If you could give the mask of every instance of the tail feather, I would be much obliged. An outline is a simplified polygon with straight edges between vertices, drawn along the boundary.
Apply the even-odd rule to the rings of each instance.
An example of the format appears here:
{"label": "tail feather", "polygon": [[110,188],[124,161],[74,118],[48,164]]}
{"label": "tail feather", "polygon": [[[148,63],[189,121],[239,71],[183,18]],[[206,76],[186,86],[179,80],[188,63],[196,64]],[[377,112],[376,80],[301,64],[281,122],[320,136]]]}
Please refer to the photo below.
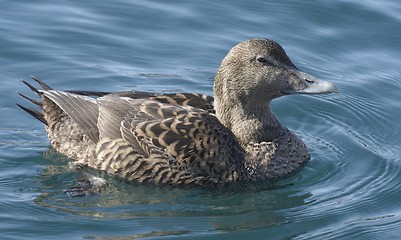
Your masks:
{"label": "tail feather", "polygon": [[[47,125],[47,123],[44,117],[44,113],[40,111],[30,109],[19,104],[15,104],[23,110],[31,115],[46,125]],[[22,80],[23,83],[39,96],[42,98],[43,96],[43,92],[26,81]],[[43,103],[41,100],[37,100],[29,97],[18,92],[16,93],[36,105],[40,106],[42,109]],[[53,89],[39,79],[33,76],[31,76],[33,80],[37,82],[42,88],[44,91],[51,90]]]}
{"label": "tail feather", "polygon": [[18,92],[16,93],[18,94],[22,97],[35,104],[36,105],[40,106],[41,108],[43,104],[43,102],[39,100],[33,99],[22,94]]}
{"label": "tail feather", "polygon": [[26,85],[34,92],[39,96],[42,97],[42,93],[35,87],[33,86],[29,83],[24,80],[21,81]]}
{"label": "tail feather", "polygon": [[46,125],[47,125],[47,123],[45,119],[44,120],[44,116],[43,113],[38,111],[29,109],[17,103],[16,105],[26,112],[28,113]]}
{"label": "tail feather", "polygon": [[52,88],[39,79],[32,75],[31,74],[31,78],[39,84],[43,89],[44,90],[48,90],[46,91],[50,90],[54,90]]}

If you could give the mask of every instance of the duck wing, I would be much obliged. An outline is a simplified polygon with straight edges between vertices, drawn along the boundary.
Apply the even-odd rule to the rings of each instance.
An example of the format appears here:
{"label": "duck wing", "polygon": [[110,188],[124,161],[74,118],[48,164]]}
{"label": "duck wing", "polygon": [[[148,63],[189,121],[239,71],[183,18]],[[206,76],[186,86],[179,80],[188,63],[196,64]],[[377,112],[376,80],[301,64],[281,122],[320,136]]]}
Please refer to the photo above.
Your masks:
{"label": "duck wing", "polygon": [[[99,128],[105,133],[106,129],[109,134],[114,133],[114,137],[118,136],[118,132],[114,123],[121,122],[123,114],[127,114],[128,109],[137,105],[147,99],[178,106],[191,106],[195,108],[199,108],[213,113],[213,97],[205,95],[188,93],[182,93],[163,95],[159,95],[152,93],[136,91],[119,92],[113,93],[85,91],[61,91],[49,89],[50,90],[39,90],[42,94],[54,103],[75,122],[76,122],[79,126],[92,140],[95,144],[99,139]],[[102,109],[106,109],[109,111],[103,111],[99,117],[99,105],[103,105]],[[129,105],[127,99],[141,99],[138,101],[130,101]],[[97,100],[88,96],[97,96],[101,98]],[[100,117],[99,123],[105,125],[100,127],[96,126]],[[118,98],[125,99],[125,101],[118,101]]]}
{"label": "duck wing", "polygon": [[128,180],[143,182],[165,183],[174,185],[194,183],[200,185],[211,183],[220,183],[234,181],[244,176],[244,151],[230,130],[224,127],[214,115],[213,104],[213,97],[199,94],[187,93],[174,93],[161,95],[153,93],[139,92],[119,92],[115,93],[76,91],[56,91],[39,81],[44,90],[38,90],[29,84],[30,88],[41,97],[42,101],[36,101],[43,111],[34,115],[46,124],[46,129],[52,145],[55,149],[71,158],[98,170],[103,170]]}
{"label": "duck wing", "polygon": [[[116,173],[124,178],[144,182],[148,181],[158,183],[179,184],[198,183],[196,184],[217,183],[235,181],[243,175],[242,169],[244,153],[231,131],[222,125],[215,116],[202,109],[192,107],[159,102],[156,98],[150,99],[134,99],[112,95],[108,95],[98,99],[99,113],[99,119],[98,123],[100,138],[97,155],[106,157],[98,158],[113,169],[101,169]],[[110,152],[115,150],[117,141],[121,150],[119,156]],[[121,162],[118,167],[112,163]],[[132,159],[127,161],[127,156]],[[122,139],[125,144],[120,143]]]}

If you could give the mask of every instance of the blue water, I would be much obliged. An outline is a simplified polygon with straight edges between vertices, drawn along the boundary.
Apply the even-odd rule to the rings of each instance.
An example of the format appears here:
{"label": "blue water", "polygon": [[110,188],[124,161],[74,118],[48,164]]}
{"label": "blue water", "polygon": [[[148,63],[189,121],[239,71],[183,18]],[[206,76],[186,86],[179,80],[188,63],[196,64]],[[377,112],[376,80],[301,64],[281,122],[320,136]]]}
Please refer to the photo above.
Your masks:
{"label": "blue water", "polygon": [[[130,239],[135,238],[166,239],[388,239],[401,238],[401,140],[401,106],[400,102],[401,74],[401,2],[396,0],[370,1],[347,0],[275,1],[200,1],[126,0],[106,1],[0,0],[0,72],[1,84],[0,109],[0,239]],[[14,103],[27,103],[14,92],[32,93],[19,81],[35,74],[56,89],[78,89],[112,91],[136,90],[157,92],[180,91],[212,94],[213,77],[220,62],[230,48],[238,42],[255,37],[267,37],[278,41],[299,68],[320,78],[336,83],[341,89],[340,94],[321,96],[290,96],[273,101],[273,109],[279,119],[302,138],[309,147],[313,159],[301,172],[290,178],[279,182],[273,189],[258,190],[233,190],[181,189],[126,183],[109,176],[104,176],[110,183],[101,194],[85,198],[72,198],[62,193],[80,179],[76,172],[68,168],[68,159],[51,150],[42,124],[17,108]]]}

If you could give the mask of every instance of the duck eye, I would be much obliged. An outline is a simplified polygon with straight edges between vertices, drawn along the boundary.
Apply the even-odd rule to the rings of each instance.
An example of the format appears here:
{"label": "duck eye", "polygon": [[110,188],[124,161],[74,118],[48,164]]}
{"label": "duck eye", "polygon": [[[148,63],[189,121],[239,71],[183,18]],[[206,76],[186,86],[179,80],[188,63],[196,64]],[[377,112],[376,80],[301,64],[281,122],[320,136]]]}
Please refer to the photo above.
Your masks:
{"label": "duck eye", "polygon": [[267,62],[267,59],[263,57],[257,57],[257,61],[261,63],[263,63]]}

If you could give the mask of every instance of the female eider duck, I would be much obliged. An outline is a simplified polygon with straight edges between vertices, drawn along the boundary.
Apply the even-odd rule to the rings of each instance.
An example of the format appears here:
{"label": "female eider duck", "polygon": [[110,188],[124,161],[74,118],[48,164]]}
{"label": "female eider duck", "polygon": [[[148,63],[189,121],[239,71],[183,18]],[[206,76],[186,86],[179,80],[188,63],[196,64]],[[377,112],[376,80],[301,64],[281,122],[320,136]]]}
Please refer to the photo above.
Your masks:
{"label": "female eider duck", "polygon": [[192,93],[158,94],[142,92],[122,92],[114,93],[79,91],[62,91],[54,90],[38,79],[32,77],[43,89],[39,90],[24,81],[29,87],[41,97],[41,102],[21,95],[39,106],[43,111],[31,110],[19,105],[23,109],[44,123],[52,146],[59,152],[76,161],[77,164],[104,171],[130,181],[175,185],[193,184],[198,185],[219,184],[242,181],[268,181],[286,177],[300,170],[310,159],[307,148],[300,138],[283,126],[272,113],[269,105],[272,100],[281,96],[293,94],[319,94],[337,92],[337,87],[332,83],[320,80],[299,70],[291,61],[281,46],[274,41],[267,39],[252,39],[240,43],[232,48],[223,60],[214,80],[214,97]]}

